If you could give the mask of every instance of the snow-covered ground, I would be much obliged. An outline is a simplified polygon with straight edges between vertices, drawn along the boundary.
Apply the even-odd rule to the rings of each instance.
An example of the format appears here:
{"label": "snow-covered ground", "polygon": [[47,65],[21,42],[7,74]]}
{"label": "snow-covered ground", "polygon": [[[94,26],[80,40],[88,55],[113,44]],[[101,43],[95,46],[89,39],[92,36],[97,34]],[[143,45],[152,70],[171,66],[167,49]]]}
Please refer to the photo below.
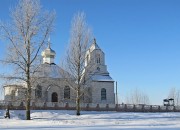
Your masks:
{"label": "snow-covered ground", "polygon": [[24,115],[25,111],[16,111],[12,110],[10,111],[11,115],[11,119],[4,119],[4,112],[6,111],[0,110],[0,130],[49,130],[53,129],[58,130],[62,129],[63,130],[71,129],[76,130],[89,130],[93,129],[98,130],[100,129],[105,130],[156,130],[180,130],[180,113],[129,113],[107,112],[89,112],[83,111],[81,112],[82,116],[77,116],[75,115],[75,111],[68,111],[48,110],[44,111],[40,110],[31,111],[31,114],[32,120],[28,121],[24,120],[25,116]]}

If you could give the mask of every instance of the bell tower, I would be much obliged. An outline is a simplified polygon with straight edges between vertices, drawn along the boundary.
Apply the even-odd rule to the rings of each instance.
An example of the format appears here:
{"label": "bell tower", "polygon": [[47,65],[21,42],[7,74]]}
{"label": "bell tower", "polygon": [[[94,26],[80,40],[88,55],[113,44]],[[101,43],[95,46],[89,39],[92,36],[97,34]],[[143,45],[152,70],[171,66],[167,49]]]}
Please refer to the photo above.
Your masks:
{"label": "bell tower", "polygon": [[92,100],[92,103],[115,103],[114,92],[114,82],[109,73],[107,70],[107,66],[105,63],[105,55],[104,53],[98,45],[96,41],[96,39],[94,39],[92,44],[86,53],[85,69],[86,71],[84,81],[86,81],[90,80],[89,85],[91,90],[91,94],[92,96],[90,100]]}
{"label": "bell tower", "polygon": [[107,70],[107,66],[105,64],[105,55],[104,53],[100,48],[96,42],[96,41],[95,37],[92,44],[86,53],[85,67],[88,67],[88,65],[90,69],[91,67],[91,72],[94,73],[94,72],[99,73],[108,73]]}

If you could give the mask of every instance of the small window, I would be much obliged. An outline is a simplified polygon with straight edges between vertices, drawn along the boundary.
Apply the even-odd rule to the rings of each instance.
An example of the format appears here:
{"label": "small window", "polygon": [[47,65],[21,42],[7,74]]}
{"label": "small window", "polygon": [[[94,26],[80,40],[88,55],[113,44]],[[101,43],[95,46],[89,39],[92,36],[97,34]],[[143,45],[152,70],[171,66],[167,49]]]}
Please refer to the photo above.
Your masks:
{"label": "small window", "polygon": [[70,87],[69,86],[65,86],[64,89],[64,99],[70,99]]}
{"label": "small window", "polygon": [[86,58],[87,60],[87,64],[89,61],[89,53]]}
{"label": "small window", "polygon": [[11,99],[14,99],[15,97],[15,90],[12,90],[11,93]]}
{"label": "small window", "polygon": [[42,87],[39,85],[37,85],[36,92],[37,93],[35,93],[37,98],[42,98]]}
{"label": "small window", "polygon": [[106,90],[107,89],[103,88],[101,90],[101,100],[106,100]]}
{"label": "small window", "polygon": [[98,63],[99,65],[100,61],[100,54],[97,54],[96,57],[96,63]]}

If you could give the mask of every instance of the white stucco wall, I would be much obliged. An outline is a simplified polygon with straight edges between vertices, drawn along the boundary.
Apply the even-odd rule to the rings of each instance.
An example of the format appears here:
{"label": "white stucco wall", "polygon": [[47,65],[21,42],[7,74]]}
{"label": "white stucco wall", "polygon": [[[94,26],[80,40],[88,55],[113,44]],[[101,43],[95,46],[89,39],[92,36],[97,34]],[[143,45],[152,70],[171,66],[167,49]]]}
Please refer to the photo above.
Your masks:
{"label": "white stucco wall", "polygon": [[[92,103],[97,103],[110,104],[114,104],[115,102],[114,87],[114,82],[92,82]],[[101,100],[101,89],[104,88],[106,89],[106,100]]]}
{"label": "white stucco wall", "polygon": [[39,101],[46,102],[51,102],[52,98],[52,93],[55,92],[57,93],[58,97],[58,102],[73,102],[71,101],[75,99],[75,95],[74,91],[70,88],[70,99],[64,99],[64,87],[66,86],[70,86],[62,79],[47,79],[43,78],[45,79],[42,78],[41,80],[37,80],[39,81],[37,82],[33,85],[34,90],[35,90],[37,85],[39,84],[42,88],[42,98],[39,98],[39,99],[35,97],[35,91],[33,91],[32,96],[35,100],[41,102]]}
{"label": "white stucco wall", "polygon": [[[4,100],[7,101],[20,101],[25,100],[25,90],[26,90],[23,86],[15,85],[6,85],[8,86],[4,86],[4,96],[5,94]],[[14,91],[14,95],[13,93]]]}

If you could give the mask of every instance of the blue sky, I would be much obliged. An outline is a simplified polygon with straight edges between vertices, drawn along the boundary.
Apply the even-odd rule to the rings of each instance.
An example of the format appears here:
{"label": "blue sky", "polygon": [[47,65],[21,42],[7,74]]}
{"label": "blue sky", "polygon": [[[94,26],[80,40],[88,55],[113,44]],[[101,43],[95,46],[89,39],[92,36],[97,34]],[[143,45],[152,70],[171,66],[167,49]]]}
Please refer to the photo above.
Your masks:
{"label": "blue sky", "polygon": [[[52,48],[57,52],[56,63],[59,64],[67,45],[69,39],[70,25],[73,14],[79,11],[84,11],[86,14],[87,22],[92,29],[97,42],[105,53],[106,57],[106,63],[111,76],[116,81],[118,81],[118,94],[121,102],[125,100],[126,94],[129,94],[137,88],[148,95],[152,104],[162,104],[162,100],[168,96],[169,90],[173,87],[180,89],[180,15],[180,0],[42,0],[41,3],[43,8],[56,11],[57,17],[55,25],[55,30],[51,36]],[[0,18],[3,22],[9,20],[9,8],[14,6],[16,4],[16,0],[1,0],[0,7]],[[5,43],[0,42],[0,58],[4,57],[5,47]]]}

